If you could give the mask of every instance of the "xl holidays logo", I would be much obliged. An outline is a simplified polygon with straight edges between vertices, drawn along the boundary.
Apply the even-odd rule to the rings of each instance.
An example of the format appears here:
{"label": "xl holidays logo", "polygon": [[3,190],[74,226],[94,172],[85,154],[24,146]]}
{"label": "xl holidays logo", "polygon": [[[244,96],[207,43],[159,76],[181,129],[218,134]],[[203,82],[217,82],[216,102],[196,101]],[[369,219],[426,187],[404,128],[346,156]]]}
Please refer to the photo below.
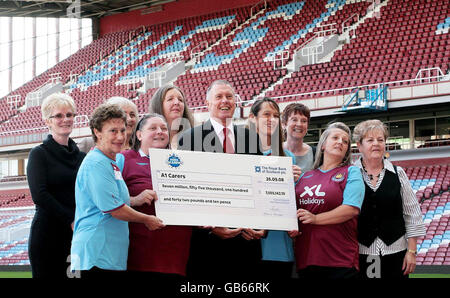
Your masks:
{"label": "xl holidays logo", "polygon": [[304,187],[304,191],[300,196],[300,198],[302,198],[306,195],[309,197],[305,199],[299,199],[299,203],[302,204],[306,205],[311,204],[315,204],[319,205],[324,203],[324,199],[318,199],[318,197],[323,197],[327,194],[325,192],[321,192],[320,189],[322,185],[320,185],[322,184],[316,185],[309,187],[310,186],[306,186]]}
{"label": "xl holidays logo", "polygon": [[[315,195],[316,197],[325,196],[325,192],[320,192],[321,184],[317,185],[315,185],[311,187],[307,186],[305,186],[305,190],[300,196],[300,197],[304,197],[307,193],[308,195],[309,196],[313,196]],[[313,194],[313,190],[315,189],[315,191]]]}

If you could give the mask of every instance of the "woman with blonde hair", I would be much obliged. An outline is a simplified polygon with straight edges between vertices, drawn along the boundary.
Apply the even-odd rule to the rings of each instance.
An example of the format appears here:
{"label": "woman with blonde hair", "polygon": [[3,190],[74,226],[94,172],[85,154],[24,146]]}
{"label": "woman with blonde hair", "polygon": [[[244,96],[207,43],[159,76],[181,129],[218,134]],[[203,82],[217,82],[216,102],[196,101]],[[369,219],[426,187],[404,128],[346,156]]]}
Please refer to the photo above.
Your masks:
{"label": "woman with blonde hair", "polygon": [[365,198],[358,221],[359,258],[361,268],[360,275],[363,279],[368,278],[367,268],[373,263],[374,256],[380,260],[377,272],[371,272],[370,276],[384,278],[407,278],[410,273],[414,272],[416,264],[416,252],[417,238],[424,235],[426,231],[422,218],[421,210],[406,174],[402,168],[394,165],[384,157],[386,142],[388,135],[387,127],[380,120],[368,120],[360,123],[354,128],[354,140],[357,145],[362,157],[354,164],[360,168],[365,184]]}
{"label": "woman with blonde hair", "polygon": [[357,216],[360,210],[364,196],[364,183],[360,172],[358,168],[350,165],[351,157],[350,145],[351,137],[350,129],[343,123],[337,122],[329,125],[320,138],[317,149],[313,170],[303,173],[295,188],[298,209],[297,214],[299,221],[299,229],[301,233],[296,239],[295,244],[296,263],[300,278],[356,278],[358,270]]}
{"label": "woman with blonde hair", "polygon": [[50,133],[41,145],[35,147],[30,151],[27,168],[27,174],[28,182],[33,201],[36,206],[36,211],[31,225],[28,250],[33,278],[66,278],[67,259],[70,254],[70,249],[75,211],[75,181],[78,170],[85,154],[79,150],[76,144],[70,137],[73,127],[76,110],[75,103],[69,95],[62,93],[55,93],[44,99],[41,107],[42,117],[49,129]]}

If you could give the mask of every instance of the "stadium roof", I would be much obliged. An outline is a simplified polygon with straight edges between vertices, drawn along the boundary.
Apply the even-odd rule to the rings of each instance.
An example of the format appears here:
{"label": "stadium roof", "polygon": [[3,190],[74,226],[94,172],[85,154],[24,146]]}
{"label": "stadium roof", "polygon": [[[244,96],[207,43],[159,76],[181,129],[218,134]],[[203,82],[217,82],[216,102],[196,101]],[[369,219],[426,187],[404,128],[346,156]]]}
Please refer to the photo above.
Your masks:
{"label": "stadium roof", "polygon": [[17,17],[66,17],[73,16],[85,18],[99,18],[105,16],[137,9],[145,8],[152,9],[157,9],[162,4],[177,0],[152,0],[148,1],[136,0],[113,0],[109,1],[103,0],[62,0],[52,1],[44,0],[36,1],[22,0],[18,1],[0,0],[0,16]]}

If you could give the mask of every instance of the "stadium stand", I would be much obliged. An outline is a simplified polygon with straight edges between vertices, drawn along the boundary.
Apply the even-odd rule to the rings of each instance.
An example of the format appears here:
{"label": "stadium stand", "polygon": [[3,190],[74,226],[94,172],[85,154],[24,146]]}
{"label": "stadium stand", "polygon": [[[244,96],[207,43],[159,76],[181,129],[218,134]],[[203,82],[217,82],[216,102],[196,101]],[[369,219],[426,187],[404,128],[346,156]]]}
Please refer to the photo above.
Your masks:
{"label": "stadium stand", "polygon": [[[299,93],[354,87],[385,82],[390,82],[409,80],[415,78],[420,69],[432,66],[440,67],[443,73],[447,73],[450,59],[448,35],[444,34],[436,34],[436,26],[446,18],[447,1],[418,1],[406,6],[404,1],[394,0],[388,2],[381,10],[378,17],[369,18],[356,29],[356,36],[335,53],[330,62],[303,66],[289,78],[276,86],[273,91],[268,92],[267,96],[279,96],[292,94],[292,90],[299,90]],[[406,82],[399,82],[398,86]]]}
{"label": "stadium stand", "polygon": [[[137,105],[140,113],[147,113],[149,101],[157,88],[145,89],[145,80],[168,63],[179,61],[186,63],[186,70],[172,81],[185,92],[189,106],[196,111],[204,112],[206,87],[215,79],[226,79],[233,84],[242,101],[249,102],[262,95],[274,97],[281,103],[313,97],[318,100],[329,93],[350,94],[355,87],[390,82],[392,87],[400,87],[412,83],[421,69],[437,67],[446,75],[450,70],[449,2],[445,0],[421,0],[405,2],[401,0],[381,1],[376,12],[373,7],[375,1],[353,0],[274,0],[257,7],[249,5],[199,16],[112,33],[108,33],[9,94],[0,100],[0,137],[41,133],[47,133],[38,105],[27,107],[25,100],[28,94],[49,82],[55,75],[74,99],[78,108],[78,115],[88,117],[96,106],[109,97],[118,95],[132,99]],[[450,164],[424,161],[422,165],[404,167],[419,202],[428,233],[418,241],[418,265],[450,265],[450,190]],[[27,253],[28,234],[22,228],[30,225],[33,214],[33,203],[28,189],[0,189],[0,265],[29,265]],[[347,40],[340,42],[332,54],[315,63],[301,66],[297,71],[287,67],[294,62],[295,54],[313,37],[331,32],[343,35],[351,28]],[[418,146],[425,154],[437,146],[450,146],[449,134],[441,134],[445,137],[427,140]],[[1,177],[0,187],[10,182],[27,180],[23,176]],[[389,150],[403,149],[399,144],[393,142],[388,145]],[[19,99],[14,108],[7,99],[15,96]],[[437,82],[435,77],[428,82]]]}
{"label": "stadium stand", "polygon": [[[289,1],[270,1],[266,8],[251,16],[249,7],[152,26],[105,36],[70,57],[9,95],[21,95],[22,105],[26,94],[45,83],[53,73],[60,73],[62,82],[70,84],[69,91],[79,107],[79,115],[89,115],[96,106],[111,96],[118,95],[135,100],[141,113],[145,112],[149,101],[156,88],[152,88],[142,95],[122,83],[132,79],[141,79],[162,65],[168,57],[177,55],[187,62],[191,59],[191,51],[203,42],[213,46],[205,51],[193,68],[178,76],[175,83],[185,91],[189,105],[193,108],[204,106],[203,98],[209,81],[222,77],[233,83],[242,101],[248,101],[259,95],[264,90],[277,83],[273,90],[269,91],[264,95],[275,97],[291,94],[352,87],[377,83],[413,79],[421,68],[432,66],[440,67],[443,72],[447,72],[450,57],[447,34],[436,34],[436,28],[445,18],[445,1],[426,2],[409,6],[405,12],[402,1],[394,0],[381,8],[380,17],[369,18],[356,29],[356,37],[335,52],[330,62],[306,65],[283,80],[288,73],[285,68],[273,69],[273,63],[266,58],[283,49],[287,49],[292,57],[296,47],[310,38],[323,27],[333,23],[337,31],[342,33],[342,24],[355,14],[360,18],[366,15],[370,2],[353,0]],[[4,98],[0,104],[4,107],[1,111],[10,111],[0,126],[0,132],[12,132],[44,126],[39,114],[39,107],[33,107],[20,114],[13,113]],[[80,74],[75,82],[70,81],[70,72],[76,70],[75,65],[86,66],[71,74]],[[233,32],[234,26],[228,26],[236,21],[238,28]]]}
{"label": "stadium stand", "polygon": [[433,165],[405,168],[406,173],[420,203],[424,221],[427,228],[426,236],[418,238],[417,249],[418,253],[417,260],[417,265],[450,265],[450,226],[448,222],[450,217],[450,193],[447,188],[450,182],[450,165]]}
{"label": "stadium stand", "polygon": [[0,265],[29,265],[28,254],[28,238],[18,241],[7,242],[1,243],[0,241]]}

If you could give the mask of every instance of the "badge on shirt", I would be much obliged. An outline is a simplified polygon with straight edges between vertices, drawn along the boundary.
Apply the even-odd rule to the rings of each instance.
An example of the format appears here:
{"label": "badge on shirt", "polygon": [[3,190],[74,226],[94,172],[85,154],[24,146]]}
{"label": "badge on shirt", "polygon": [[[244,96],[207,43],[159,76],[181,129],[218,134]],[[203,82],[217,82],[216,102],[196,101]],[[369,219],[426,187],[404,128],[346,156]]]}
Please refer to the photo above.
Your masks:
{"label": "badge on shirt", "polygon": [[112,165],[116,181],[117,180],[123,180],[120,170],[115,164],[111,163],[111,165]]}
{"label": "badge on shirt", "polygon": [[345,175],[346,174],[340,173],[337,174],[332,177],[332,180],[336,182],[340,182],[344,180],[345,179]]}

